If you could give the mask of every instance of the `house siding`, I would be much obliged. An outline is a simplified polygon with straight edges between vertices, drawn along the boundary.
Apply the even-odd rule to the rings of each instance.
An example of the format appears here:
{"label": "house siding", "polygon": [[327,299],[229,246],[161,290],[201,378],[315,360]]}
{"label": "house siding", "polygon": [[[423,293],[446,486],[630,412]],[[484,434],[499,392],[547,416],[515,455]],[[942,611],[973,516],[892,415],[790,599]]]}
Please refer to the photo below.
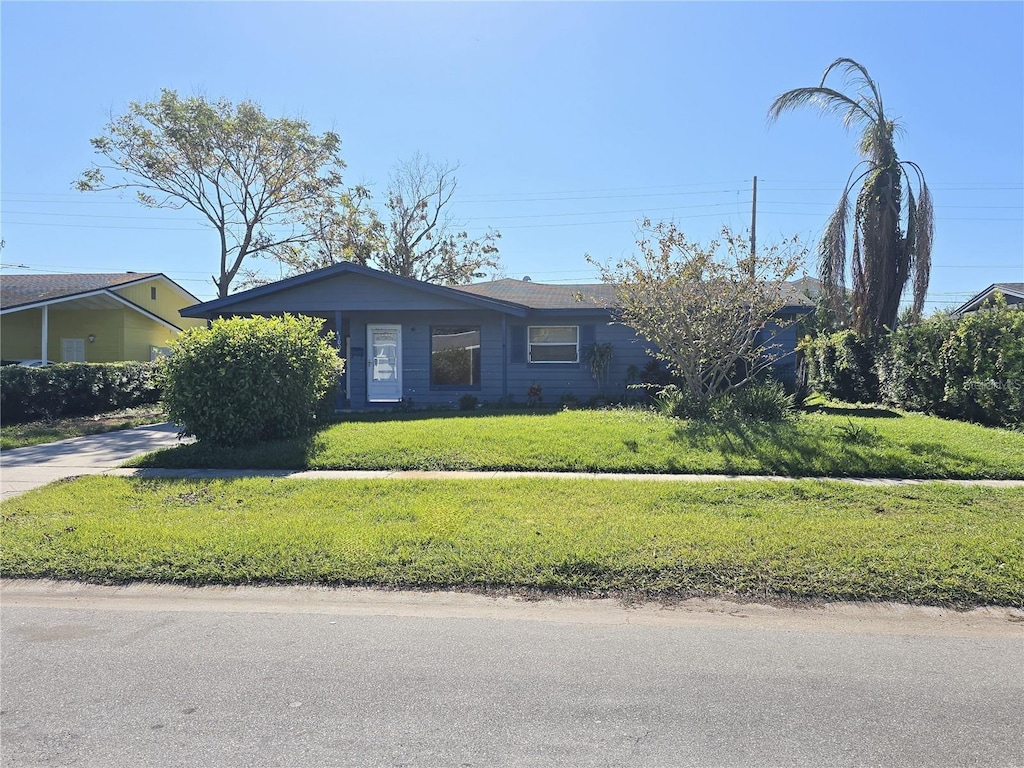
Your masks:
{"label": "house siding", "polygon": [[[48,313],[47,359],[57,363],[62,361],[61,339],[85,339],[85,362],[112,362],[125,359],[123,355],[124,345],[123,312],[116,310],[61,310],[51,306]],[[5,314],[0,322],[0,355],[6,360],[37,359],[41,354],[42,308]],[[95,335],[95,342],[91,343],[87,341],[89,335]]]}
{"label": "house siding", "polygon": [[[367,399],[367,373],[370,363],[366,352],[367,326],[375,324],[401,324],[402,354],[402,386],[404,399],[416,406],[457,406],[460,398],[467,394],[475,396],[480,402],[497,401],[503,394],[504,369],[503,325],[501,313],[482,310],[464,310],[458,311],[390,311],[350,313],[346,315],[352,355],[346,362],[351,408],[394,408],[394,403],[370,403]],[[430,363],[432,326],[480,326],[481,336],[481,369],[479,386],[460,388],[437,388],[430,385]]]}
{"label": "house siding", "polygon": [[166,347],[177,334],[177,332],[138,313],[129,311],[124,313],[124,359],[141,360],[151,360],[151,347]]}
{"label": "house siding", "polygon": [[[543,403],[556,404],[566,395],[571,394],[584,402],[599,395],[620,398],[627,394],[628,373],[631,365],[641,369],[651,358],[646,351],[650,346],[631,329],[621,324],[611,322],[608,314],[565,315],[553,316],[536,313],[524,318],[509,321],[509,345],[511,349],[514,336],[521,333],[525,336],[525,329],[530,326],[575,325],[580,326],[580,363],[528,363],[528,346],[522,358],[511,358],[508,367],[508,391],[515,402],[526,402],[528,388],[536,384],[542,388]],[[591,374],[590,366],[585,360],[586,334],[583,327],[587,325],[593,326],[593,343],[612,343],[613,350],[606,391],[602,392]]]}
{"label": "house siding", "polygon": [[[153,279],[136,284],[112,289],[113,292],[143,309],[180,328],[198,327],[206,325],[206,321],[202,319],[181,317],[180,310],[194,303],[194,299],[178,290],[167,281],[160,279]],[[152,298],[152,288],[156,288],[156,300]]]}

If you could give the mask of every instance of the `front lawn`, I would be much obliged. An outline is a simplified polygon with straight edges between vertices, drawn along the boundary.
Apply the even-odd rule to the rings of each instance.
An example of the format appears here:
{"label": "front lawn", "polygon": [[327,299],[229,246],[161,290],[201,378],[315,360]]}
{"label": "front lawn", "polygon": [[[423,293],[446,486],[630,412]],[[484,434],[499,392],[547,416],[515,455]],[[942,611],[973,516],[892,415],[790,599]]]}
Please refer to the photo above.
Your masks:
{"label": "front lawn", "polygon": [[0,450],[4,450],[52,442],[75,437],[102,433],[162,422],[166,420],[162,406],[153,404],[93,415],[68,417],[45,421],[39,421],[0,426]]}
{"label": "front lawn", "polygon": [[183,468],[187,467],[321,469],[536,470],[650,473],[715,473],[934,478],[1024,478],[1024,433],[878,409],[836,409],[802,414],[800,418],[781,424],[740,423],[722,424],[679,421],[638,409],[553,412],[549,413],[358,415],[322,429],[311,438],[225,450],[195,445],[182,446],[135,460],[134,466]]}
{"label": "front lawn", "polygon": [[785,597],[893,601],[962,606],[989,604],[1024,606],[1024,489],[965,488],[940,484],[878,488],[823,481],[687,483],[522,478],[468,481],[158,480],[94,476],[33,491],[2,503],[0,570],[4,577],[42,577],[108,582],[139,580],[191,584],[294,583],[615,594],[649,597],[713,595],[760,599]]}

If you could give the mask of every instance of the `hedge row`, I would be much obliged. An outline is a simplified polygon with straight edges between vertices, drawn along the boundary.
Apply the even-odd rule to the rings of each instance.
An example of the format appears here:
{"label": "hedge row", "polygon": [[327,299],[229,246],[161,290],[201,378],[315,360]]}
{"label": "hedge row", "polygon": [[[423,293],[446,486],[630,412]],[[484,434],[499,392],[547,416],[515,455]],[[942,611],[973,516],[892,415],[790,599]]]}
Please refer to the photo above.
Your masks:
{"label": "hedge row", "polygon": [[806,362],[811,388],[828,396],[841,401],[871,403],[879,401],[879,384],[875,366],[877,348],[874,342],[860,338],[850,329],[811,339],[805,339],[801,346]]}
{"label": "hedge row", "polygon": [[907,410],[999,426],[1016,427],[1024,426],[1024,311],[1001,302],[959,318],[940,315],[917,324],[902,326],[876,344],[858,338],[851,330],[803,342],[812,387],[829,396],[849,402],[880,402]]}
{"label": "hedge row", "polygon": [[31,368],[13,365],[0,367],[0,417],[5,424],[19,423],[42,419],[55,419],[63,416],[90,415],[160,401],[161,393],[155,364],[146,362],[96,363],[65,363],[44,367]]}
{"label": "hedge row", "polygon": [[882,401],[902,408],[927,412],[946,417],[1006,427],[1024,427],[1024,310],[1009,308],[1002,301],[991,308],[967,314],[957,321],[941,318],[898,330],[889,336],[877,365]]}

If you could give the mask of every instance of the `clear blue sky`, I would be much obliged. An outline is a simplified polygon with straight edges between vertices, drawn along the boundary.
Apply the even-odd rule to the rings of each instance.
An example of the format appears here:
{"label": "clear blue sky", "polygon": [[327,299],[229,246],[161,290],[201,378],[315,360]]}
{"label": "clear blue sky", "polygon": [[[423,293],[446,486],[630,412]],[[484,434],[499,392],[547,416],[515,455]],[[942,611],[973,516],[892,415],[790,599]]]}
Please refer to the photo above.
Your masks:
{"label": "clear blue sky", "polygon": [[1024,280],[1024,3],[377,3],[2,3],[2,275],[17,272],[162,271],[203,299],[214,297],[217,239],[187,212],[147,209],[116,193],[76,193],[70,184],[94,160],[89,140],[131,100],[150,100],[163,88],[260,103],[270,116],[302,114],[318,132],[332,128],[342,136],[348,183],[366,182],[381,194],[393,164],[417,151],[461,165],[454,216],[472,231],[499,228],[502,259],[508,276],[568,282],[595,278],[583,254],[607,261],[633,252],[636,220],[674,218],[692,238],[710,239],[724,223],[740,230],[750,225],[751,177],[759,176],[758,243],[796,234],[813,247],[857,159],[855,140],[836,120],[808,111],[791,113],[769,128],[764,115],[774,97],[789,88],[816,84],[826,64],[843,55],[861,61],[880,85],[887,109],[906,125],[899,155],[922,165],[933,191],[938,213],[929,308],[954,305],[993,282]]}

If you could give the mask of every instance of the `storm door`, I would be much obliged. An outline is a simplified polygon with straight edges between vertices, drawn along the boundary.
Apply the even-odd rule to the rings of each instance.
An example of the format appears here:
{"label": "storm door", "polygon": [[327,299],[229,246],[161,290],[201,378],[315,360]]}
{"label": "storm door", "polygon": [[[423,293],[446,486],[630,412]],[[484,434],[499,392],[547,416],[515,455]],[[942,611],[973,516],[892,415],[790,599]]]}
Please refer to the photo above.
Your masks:
{"label": "storm door", "polygon": [[367,398],[369,402],[399,402],[402,398],[401,337],[401,325],[367,325]]}

